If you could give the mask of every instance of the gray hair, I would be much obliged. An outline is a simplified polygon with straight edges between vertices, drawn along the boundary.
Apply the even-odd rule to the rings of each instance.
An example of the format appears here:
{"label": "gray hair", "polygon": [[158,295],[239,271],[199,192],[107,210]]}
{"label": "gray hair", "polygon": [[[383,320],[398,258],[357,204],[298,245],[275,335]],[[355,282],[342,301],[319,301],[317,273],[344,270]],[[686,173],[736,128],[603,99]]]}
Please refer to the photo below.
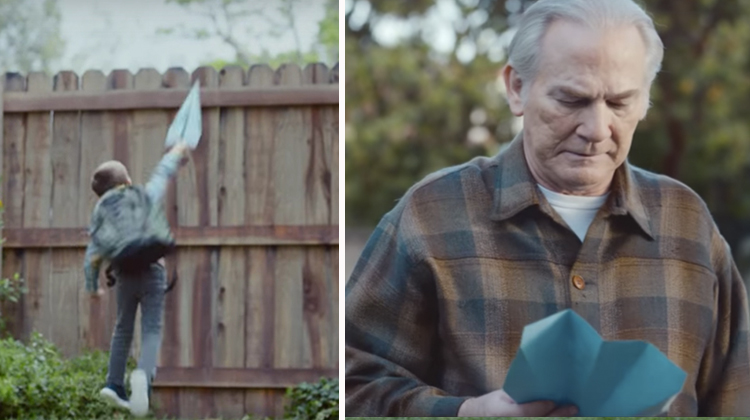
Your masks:
{"label": "gray hair", "polygon": [[519,75],[525,86],[534,78],[538,69],[539,53],[543,36],[550,25],[558,19],[583,24],[593,28],[608,28],[621,25],[631,25],[636,27],[643,38],[647,51],[647,86],[650,86],[660,69],[664,53],[664,46],[649,15],[637,4],[632,0],[539,0],[525,11],[520,20],[517,31],[509,47],[508,62]]}

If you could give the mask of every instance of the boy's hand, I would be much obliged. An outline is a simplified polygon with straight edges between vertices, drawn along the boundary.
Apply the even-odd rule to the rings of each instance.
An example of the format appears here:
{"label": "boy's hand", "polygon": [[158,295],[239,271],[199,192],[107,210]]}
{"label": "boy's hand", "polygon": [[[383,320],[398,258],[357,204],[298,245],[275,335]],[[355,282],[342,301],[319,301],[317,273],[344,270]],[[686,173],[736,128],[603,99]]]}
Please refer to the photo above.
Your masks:
{"label": "boy's hand", "polygon": [[173,153],[178,155],[182,157],[180,161],[181,166],[188,162],[187,154],[190,149],[186,142],[184,140],[180,139],[172,148],[168,153]]}
{"label": "boy's hand", "polygon": [[183,139],[179,139],[173,147],[171,148],[170,153],[174,153],[182,156],[186,155],[188,150],[189,150],[189,146],[187,144]]}
{"label": "boy's hand", "polygon": [[100,288],[95,291],[89,292],[91,298],[94,299],[98,299],[104,295],[105,293],[105,291],[101,288]]}

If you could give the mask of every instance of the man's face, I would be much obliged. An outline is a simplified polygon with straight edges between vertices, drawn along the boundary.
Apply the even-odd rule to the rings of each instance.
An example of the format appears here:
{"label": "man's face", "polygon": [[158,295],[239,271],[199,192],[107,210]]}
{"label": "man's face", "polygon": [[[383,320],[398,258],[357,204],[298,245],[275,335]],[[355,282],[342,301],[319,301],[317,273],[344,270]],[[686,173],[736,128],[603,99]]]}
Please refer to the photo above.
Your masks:
{"label": "man's face", "polygon": [[[626,160],[637,124],[645,115],[648,99],[645,44],[636,27],[617,27],[603,31],[564,21],[557,21],[550,26],[542,41],[537,76],[524,87],[514,69],[507,66],[504,72],[511,110],[517,116],[524,115],[524,149],[531,172],[539,183],[550,189],[561,193],[579,195],[600,195],[607,192],[615,170]],[[521,88],[526,89],[522,98]]]}

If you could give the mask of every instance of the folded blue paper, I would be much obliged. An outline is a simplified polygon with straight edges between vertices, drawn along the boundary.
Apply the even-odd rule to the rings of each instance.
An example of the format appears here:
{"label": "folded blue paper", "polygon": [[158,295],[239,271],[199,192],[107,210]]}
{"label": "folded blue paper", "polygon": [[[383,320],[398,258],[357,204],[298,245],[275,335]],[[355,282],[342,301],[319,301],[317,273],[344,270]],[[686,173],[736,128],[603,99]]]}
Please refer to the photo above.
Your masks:
{"label": "folded blue paper", "polygon": [[180,139],[184,140],[188,146],[192,149],[196,148],[202,134],[202,120],[200,96],[200,82],[196,80],[174,118],[168,130],[165,142],[165,147],[168,148],[173,146]]}
{"label": "folded blue paper", "polygon": [[642,341],[604,341],[594,328],[572,310],[566,310],[525,326],[520,348],[510,367],[503,390],[519,404],[539,400],[552,400],[559,404],[575,404],[579,409],[578,415],[586,417],[624,416],[654,416],[665,412],[682,388],[687,375],[652,344]]}

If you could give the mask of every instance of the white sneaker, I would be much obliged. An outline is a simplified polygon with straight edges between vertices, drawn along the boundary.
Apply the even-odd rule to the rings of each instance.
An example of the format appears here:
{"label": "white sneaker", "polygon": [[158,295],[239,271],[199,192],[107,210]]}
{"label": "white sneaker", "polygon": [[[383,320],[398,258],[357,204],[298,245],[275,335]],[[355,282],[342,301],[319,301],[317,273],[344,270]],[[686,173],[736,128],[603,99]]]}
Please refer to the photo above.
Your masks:
{"label": "white sneaker", "polygon": [[131,392],[129,408],[131,413],[135,416],[141,417],[147,414],[149,405],[148,388],[148,379],[146,373],[141,369],[136,369],[131,373],[130,378]]}
{"label": "white sneaker", "polygon": [[129,409],[130,405],[127,400],[122,398],[118,395],[116,391],[109,387],[105,387],[100,390],[99,394],[111,404],[115,406],[120,408]]}

